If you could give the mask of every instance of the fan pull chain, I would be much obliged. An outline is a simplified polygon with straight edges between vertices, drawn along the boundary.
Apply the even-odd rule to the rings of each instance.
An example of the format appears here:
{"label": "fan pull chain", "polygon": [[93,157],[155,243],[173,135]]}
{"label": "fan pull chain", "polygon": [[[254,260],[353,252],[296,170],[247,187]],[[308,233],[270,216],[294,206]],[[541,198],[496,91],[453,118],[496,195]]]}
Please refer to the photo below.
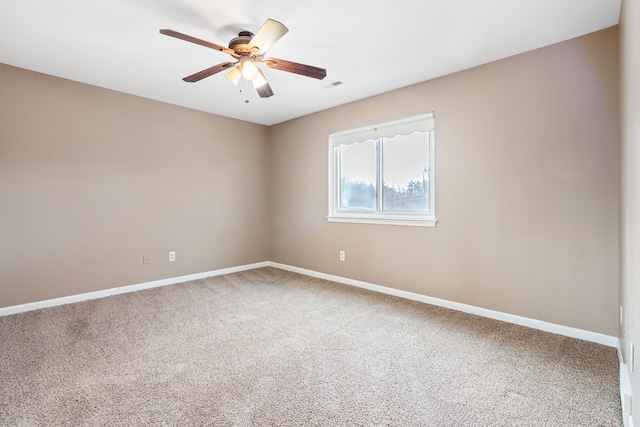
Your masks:
{"label": "fan pull chain", "polygon": [[[242,79],[242,84],[243,84],[245,88],[245,92],[248,93],[248,81],[244,79]],[[251,101],[247,98],[245,98],[245,103],[247,104]],[[243,93],[243,89],[241,87],[240,89],[240,93]]]}

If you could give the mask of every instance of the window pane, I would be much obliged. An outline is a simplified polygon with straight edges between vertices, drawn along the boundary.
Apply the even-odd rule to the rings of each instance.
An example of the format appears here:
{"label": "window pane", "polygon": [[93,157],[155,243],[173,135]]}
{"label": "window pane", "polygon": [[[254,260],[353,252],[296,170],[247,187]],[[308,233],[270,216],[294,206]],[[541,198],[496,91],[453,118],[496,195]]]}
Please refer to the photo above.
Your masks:
{"label": "window pane", "polygon": [[374,224],[425,226],[434,227],[438,221],[435,216],[434,145],[434,112],[333,133],[329,135],[329,162],[328,221]]}
{"label": "window pane", "polygon": [[417,132],[410,135],[383,139],[383,211],[429,212],[429,137],[427,132]]}
{"label": "window pane", "polygon": [[340,210],[376,210],[376,141],[370,140],[366,142],[340,146]]}

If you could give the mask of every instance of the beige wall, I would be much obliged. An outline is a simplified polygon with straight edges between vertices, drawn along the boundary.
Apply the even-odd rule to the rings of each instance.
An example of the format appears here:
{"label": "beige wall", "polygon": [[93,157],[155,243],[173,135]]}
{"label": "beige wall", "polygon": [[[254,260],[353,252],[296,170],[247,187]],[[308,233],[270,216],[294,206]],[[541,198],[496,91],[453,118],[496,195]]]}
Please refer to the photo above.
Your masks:
{"label": "beige wall", "polygon": [[[264,261],[268,260],[267,223],[268,136],[266,127],[229,119],[14,68],[0,64],[0,307],[30,302]],[[177,251],[177,262],[168,263],[169,250]],[[142,265],[142,254],[151,255],[151,265]]]}
{"label": "beige wall", "polygon": [[[640,348],[640,306],[637,301],[640,296],[640,210],[640,80],[640,26],[640,4],[636,1],[623,0],[620,24],[620,110],[621,180],[620,231],[620,299],[623,309],[624,327],[620,328],[620,344],[630,380],[633,393],[636,399],[640,398],[640,377],[638,367],[632,373],[630,369],[630,342],[635,345],[637,354]],[[640,425],[640,417],[637,410],[634,410],[634,425]],[[636,358],[636,364],[640,361]]]}
{"label": "beige wall", "polygon": [[[583,37],[270,127],[270,261],[286,264],[499,311],[606,334],[617,336],[618,279],[617,250],[618,145],[617,86],[618,33],[615,27]],[[435,228],[327,223],[327,135],[333,132],[432,111],[436,114],[436,211],[439,222]],[[346,250],[346,262],[339,262],[338,250]]]}

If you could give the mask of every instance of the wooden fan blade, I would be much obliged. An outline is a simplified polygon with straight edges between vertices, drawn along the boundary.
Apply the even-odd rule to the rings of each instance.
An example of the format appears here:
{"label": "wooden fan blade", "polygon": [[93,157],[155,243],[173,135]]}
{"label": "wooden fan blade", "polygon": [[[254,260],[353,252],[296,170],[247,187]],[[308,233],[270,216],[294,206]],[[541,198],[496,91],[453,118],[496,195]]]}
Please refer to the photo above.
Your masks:
{"label": "wooden fan blade", "polygon": [[255,88],[261,98],[266,98],[271,96],[274,94],[264,75],[258,67],[258,75],[253,81],[254,88]]}
{"label": "wooden fan blade", "polygon": [[268,18],[251,40],[249,44],[250,48],[258,47],[258,55],[264,54],[272,45],[288,32],[288,28],[279,22]]}
{"label": "wooden fan blade", "polygon": [[266,98],[271,96],[274,95],[273,91],[268,83],[266,83],[261,86],[256,88],[256,90],[261,98]]}
{"label": "wooden fan blade", "polygon": [[321,80],[326,77],[326,69],[316,67],[298,63],[274,58],[265,58],[262,62],[268,67],[309,77]]}
{"label": "wooden fan blade", "polygon": [[206,69],[192,75],[183,78],[184,81],[189,82],[196,82],[219,72],[230,67],[236,64],[232,62],[225,62]]}
{"label": "wooden fan blade", "polygon": [[217,50],[228,54],[235,55],[235,52],[231,49],[218,45],[214,43],[199,39],[185,34],[168,29],[161,29],[159,33],[166,35],[197,44]]}

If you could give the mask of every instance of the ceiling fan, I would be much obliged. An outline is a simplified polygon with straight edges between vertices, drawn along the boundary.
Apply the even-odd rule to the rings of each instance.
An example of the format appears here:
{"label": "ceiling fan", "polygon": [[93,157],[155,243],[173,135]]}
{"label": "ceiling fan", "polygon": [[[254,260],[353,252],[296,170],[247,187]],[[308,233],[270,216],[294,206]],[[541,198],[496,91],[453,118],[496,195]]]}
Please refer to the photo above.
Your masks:
{"label": "ceiling fan", "polygon": [[321,80],[326,76],[326,69],[270,57],[265,58],[266,51],[277,41],[288,32],[288,28],[278,21],[267,19],[255,35],[248,31],[241,31],[238,36],[232,39],[229,43],[228,48],[168,29],[161,29],[159,33],[208,47],[229,54],[234,58],[236,62],[223,62],[182,79],[187,82],[196,82],[225,70],[229,70],[225,76],[237,87],[241,78],[253,82],[253,86],[261,98],[266,98],[272,96],[273,92],[262,71],[256,64],[262,63],[269,68],[293,73]]}

